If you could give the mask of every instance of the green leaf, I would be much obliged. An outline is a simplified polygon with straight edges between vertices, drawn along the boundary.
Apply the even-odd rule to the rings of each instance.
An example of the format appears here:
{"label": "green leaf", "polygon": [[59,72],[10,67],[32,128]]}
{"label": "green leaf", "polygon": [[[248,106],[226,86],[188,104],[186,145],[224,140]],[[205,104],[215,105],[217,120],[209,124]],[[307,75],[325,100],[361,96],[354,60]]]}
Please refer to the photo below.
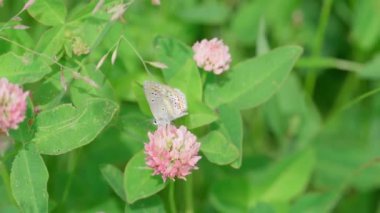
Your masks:
{"label": "green leaf", "polygon": [[121,140],[128,144],[129,149],[132,149],[133,153],[140,151],[144,147],[143,143],[149,141],[148,136],[148,132],[154,132],[157,127],[153,125],[153,117],[148,117],[141,113],[140,109],[135,105],[129,104],[126,106],[122,106],[119,117],[119,125],[121,130],[122,136]]}
{"label": "green leaf", "polygon": [[162,72],[166,81],[168,81],[180,70],[184,67],[186,63],[190,63],[187,61],[192,58],[193,53],[192,49],[185,44],[177,40],[159,37],[155,41],[155,45],[158,53],[159,61],[167,65],[169,67]]}
{"label": "green leaf", "polygon": [[256,107],[269,99],[280,87],[285,80],[292,69],[295,63],[301,54],[302,48],[295,46],[285,46],[273,50],[264,55],[251,59],[245,61],[240,63],[235,66],[223,76],[219,78],[213,78],[214,82],[206,84],[205,97],[207,103],[214,108],[226,103],[228,103],[240,109],[246,109]]}
{"label": "green leaf", "polygon": [[308,193],[303,195],[303,196],[296,200],[290,211],[291,213],[306,212],[332,212],[336,204],[342,196],[343,192],[341,189],[334,189],[336,190],[331,190],[331,192],[319,193]]}
{"label": "green leaf", "polygon": [[255,203],[260,201],[271,202],[287,202],[303,192],[306,188],[314,168],[315,160],[314,150],[308,149],[288,158],[289,159],[283,160],[273,167],[271,167],[261,172],[256,172],[254,177],[252,179],[252,192],[250,198],[250,203]]}
{"label": "green leaf", "polygon": [[313,150],[308,149],[291,156],[286,159],[282,160],[270,167],[266,167],[265,169],[259,169],[253,170],[251,174],[243,175],[232,178],[226,178],[218,181],[212,186],[211,193],[211,203],[219,210],[223,212],[248,212],[248,209],[255,209],[256,206],[262,203],[267,203],[277,206],[277,204],[286,203],[290,201],[303,192],[306,188],[309,182],[314,167],[315,159]]}
{"label": "green leaf", "polygon": [[144,152],[138,152],[135,156],[131,158],[127,165],[125,169],[124,176],[124,189],[126,194],[127,202],[131,204],[141,199],[146,198],[150,196],[155,194],[163,189],[167,185],[160,176],[152,176],[153,171],[145,165],[145,156]]}
{"label": "green leaf", "polygon": [[[313,183],[317,188],[332,188],[346,181],[350,188],[360,191],[367,191],[380,186],[380,180],[377,175],[380,171],[380,167],[378,160],[380,153],[379,133],[380,121],[379,115],[380,109],[380,100],[378,96],[374,96],[373,101],[365,103],[359,104],[336,116],[325,123],[324,127],[319,133],[313,142],[316,151],[316,155],[318,160],[314,174]],[[363,121],[367,125],[358,125],[358,121]]]}
{"label": "green leaf", "polygon": [[250,191],[250,184],[246,177],[241,177],[237,178],[228,178],[224,180],[218,181],[214,183],[211,188],[210,199],[211,204],[220,212],[248,212],[249,206],[249,202],[248,202]]}
{"label": "green leaf", "polygon": [[188,59],[183,65],[182,67],[177,70],[175,74],[169,79],[167,81],[170,85],[181,90],[186,96],[186,97],[189,101],[194,100],[201,101],[202,97],[202,83],[200,75],[197,67],[193,59]]}
{"label": "green leaf", "polygon": [[132,84],[132,89],[135,96],[140,109],[143,114],[144,112],[144,114],[152,117],[153,119],[153,116],[151,112],[150,108],[145,95],[144,90],[142,85],[136,82],[135,82],[133,83]]}
{"label": "green leaf", "polygon": [[198,128],[198,127],[209,124],[217,119],[217,117],[213,111],[206,105],[202,101],[202,82],[199,71],[193,59],[189,58],[183,65],[182,67],[178,68],[171,78],[167,80],[170,86],[180,89],[186,96],[187,101],[188,105],[188,114],[180,120],[186,121],[186,126],[190,129]]}
{"label": "green leaf", "polygon": [[47,184],[49,176],[47,169],[42,158],[39,154],[34,151],[30,150],[21,150],[16,157],[13,163],[11,173],[11,185],[13,194],[16,201],[19,206],[23,212],[48,212],[48,199]]}
{"label": "green leaf", "polygon": [[64,104],[50,110],[42,112],[37,118],[37,131],[33,141],[36,145],[39,152],[43,154],[54,155],[62,154],[90,143],[105,127],[111,120],[118,109],[117,103],[104,99],[99,99],[95,98],[87,101],[87,104],[78,108],[73,107],[71,104]]}
{"label": "green leaf", "polygon": [[380,68],[379,70],[380,64],[380,54],[378,54],[370,61],[364,65],[363,69],[358,72],[357,72],[360,77],[366,79],[370,79],[375,80],[380,79]]}
{"label": "green leaf", "polygon": [[190,47],[178,41],[173,39],[157,38],[156,43],[159,52],[160,60],[169,67],[162,71],[166,82],[172,87],[180,89],[186,96],[189,114],[180,119],[180,120],[185,122],[187,127],[191,129],[197,128],[201,126],[206,125],[216,120],[217,118],[214,112],[207,106],[202,103],[203,92],[202,91],[202,82],[199,71],[192,57],[193,53]]}
{"label": "green leaf", "polygon": [[[269,1],[265,0],[257,0],[253,1],[247,1],[239,3],[236,13],[232,18],[230,31],[235,35],[236,40],[244,44],[253,46],[257,38],[260,23],[260,19],[265,18],[270,28],[271,34],[275,39],[277,41],[289,42],[289,39],[293,39],[294,27],[295,24],[294,19],[288,18],[294,15],[295,10],[300,7],[300,3],[296,0],[290,0],[286,1],[280,0],[273,0]],[[307,9],[302,11],[307,13]]]}
{"label": "green leaf", "polygon": [[[66,92],[62,83],[62,72],[57,72],[45,78],[43,82],[35,89],[33,89],[33,102],[39,109],[43,111],[47,109],[50,109],[57,106],[62,103],[61,102],[62,98],[66,95]],[[64,78],[66,83],[68,84],[72,79],[72,75],[68,72],[64,72]]]}
{"label": "green leaf", "polygon": [[[83,67],[80,75],[83,77],[80,79],[76,79],[72,84],[70,88],[70,92],[72,101],[75,106],[82,106],[86,105],[89,99],[93,99],[94,97],[114,100],[114,91],[111,84],[109,83],[107,79],[102,72],[96,72],[94,65],[90,65]],[[71,72],[65,70],[65,72]]]}
{"label": "green leaf", "polygon": [[165,213],[166,211],[163,203],[160,197],[156,195],[153,196],[146,199],[141,200],[137,202],[132,205],[128,205],[128,203],[125,208],[125,213],[148,213],[152,212],[157,213]]}
{"label": "green leaf", "polygon": [[101,170],[103,176],[111,187],[119,197],[125,201],[126,200],[124,191],[123,182],[123,174],[119,169],[112,165],[109,164],[102,167]]}
{"label": "green leaf", "polygon": [[180,120],[184,121],[188,129],[194,129],[211,123],[217,120],[218,118],[214,111],[208,107],[208,106],[203,103],[199,101],[191,100],[192,99],[188,100],[188,115],[185,116],[179,119]]}
{"label": "green leaf", "polygon": [[[10,183],[10,178],[8,174],[8,169],[4,162],[0,162],[0,171],[3,173],[2,178],[0,181],[0,212],[1,212],[17,213],[21,211],[15,202]],[[0,140],[4,143],[11,143],[11,138],[6,136],[0,136]]]}
{"label": "green leaf", "polygon": [[280,91],[269,101],[263,107],[264,114],[270,129],[275,135],[277,140],[282,144],[287,145],[282,149],[295,149],[305,147],[312,141],[320,128],[320,117],[316,108],[312,102],[307,99],[308,96],[305,94],[301,85],[295,74],[292,73],[286,81]]}
{"label": "green leaf", "polygon": [[32,83],[38,81],[46,75],[51,72],[51,68],[49,67],[40,60],[36,59],[26,56],[19,56],[14,53],[10,52],[0,56],[0,76],[7,78],[11,82],[19,84]]}
{"label": "green leaf", "polygon": [[38,0],[34,2],[34,3],[28,10],[29,14],[35,19],[41,23],[49,26],[53,26],[66,23],[65,22],[65,18],[67,13],[67,10],[65,6],[63,1],[59,0]]}
{"label": "green leaf", "polygon": [[234,144],[225,138],[223,134],[218,131],[211,131],[211,132],[201,139],[201,150],[208,160],[213,163],[220,165],[225,165],[231,163],[239,157],[239,151]]}
{"label": "green leaf", "polygon": [[231,26],[231,30],[235,35],[238,41],[245,43],[243,44],[252,45],[255,41],[258,33],[260,19],[263,14],[263,10],[265,3],[262,1],[252,1],[250,2],[242,3],[233,17]]}
{"label": "green leaf", "polygon": [[35,120],[35,115],[34,111],[35,109],[31,100],[30,95],[27,101],[27,107],[24,121],[20,123],[17,129],[12,130],[9,132],[12,139],[18,143],[26,144],[30,142],[33,139],[36,128],[34,124]]}
{"label": "green leaf", "polygon": [[258,202],[260,203],[257,203],[254,207],[249,209],[249,212],[252,213],[267,213],[284,212],[282,211],[276,211],[274,207],[271,205],[267,203],[263,202]]}
{"label": "green leaf", "polygon": [[[56,56],[62,49],[65,41],[65,27],[61,26],[57,26],[50,29],[43,33],[40,38],[37,44],[36,51],[52,57]],[[50,59],[48,62],[52,63],[51,62]]]}
{"label": "green leaf", "polygon": [[198,24],[204,24],[217,25],[222,24],[227,20],[230,13],[230,11],[229,7],[227,7],[225,3],[217,2],[211,1],[213,2],[206,1],[205,3],[196,5],[189,7],[185,7],[180,10],[177,11],[179,11],[178,16],[184,20],[185,21]]}
{"label": "green leaf", "polygon": [[240,113],[238,110],[232,107],[227,105],[224,105],[219,108],[219,120],[217,123],[218,129],[224,134],[225,138],[229,140],[237,148],[239,156],[231,165],[234,168],[240,168],[242,162],[243,142],[243,125]]}
{"label": "green leaf", "polygon": [[119,203],[117,199],[113,198],[109,198],[108,200],[99,204],[97,202],[97,205],[89,208],[87,206],[87,208],[80,211],[82,213],[87,213],[104,212],[122,212],[122,210]]}
{"label": "green leaf", "polygon": [[380,30],[380,18],[378,13],[378,9],[380,4],[380,0],[363,0],[355,2],[352,29],[352,35],[355,42],[363,49],[367,50],[372,49],[375,45],[378,40],[379,42]]}

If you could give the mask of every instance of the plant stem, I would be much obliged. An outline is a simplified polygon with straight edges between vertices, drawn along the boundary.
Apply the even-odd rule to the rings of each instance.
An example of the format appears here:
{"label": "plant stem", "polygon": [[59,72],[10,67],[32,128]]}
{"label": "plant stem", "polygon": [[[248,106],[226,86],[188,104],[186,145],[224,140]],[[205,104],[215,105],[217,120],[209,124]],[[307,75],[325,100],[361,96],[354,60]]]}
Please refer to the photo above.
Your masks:
{"label": "plant stem", "polygon": [[175,194],[174,196],[175,192],[175,183],[174,181],[170,181],[169,188],[169,202],[170,212],[172,213],[176,213]]}
{"label": "plant stem", "polygon": [[25,46],[18,43],[3,36],[0,36],[0,39],[12,44],[21,48],[29,52],[47,59],[51,61],[52,63],[57,65],[68,70],[75,71],[76,71],[77,68],[74,68],[66,66],[56,61],[56,60],[49,56],[39,52],[33,50]]}
{"label": "plant stem", "polygon": [[[332,7],[333,0],[324,0],[323,3],[319,21],[319,25],[317,30],[315,39],[312,48],[312,57],[317,57],[321,55],[321,51],[324,40],[324,37],[329,18],[331,9]],[[307,75],[305,85],[306,89],[311,97],[313,96],[316,81],[317,77],[317,74],[314,70]]]}
{"label": "plant stem", "polygon": [[363,94],[359,96],[353,100],[343,106],[340,111],[342,111],[346,110],[354,105],[367,98],[380,92],[380,87],[377,87],[379,88],[374,89]]}
{"label": "plant stem", "polygon": [[152,75],[152,74],[149,69],[145,61],[141,55],[128,39],[124,36],[121,36],[121,39],[125,41],[129,47],[130,47],[141,62],[143,65],[145,70],[151,75]]}
{"label": "plant stem", "polygon": [[298,68],[315,69],[326,69],[331,68],[345,71],[354,72],[359,72],[363,69],[363,65],[359,63],[347,60],[340,59],[334,58],[313,57],[312,57],[308,58],[302,58],[298,61],[296,65]]}
{"label": "plant stem", "polygon": [[192,213],[194,212],[193,205],[194,201],[193,200],[193,179],[191,175],[187,178],[187,180],[185,184],[185,213]]}
{"label": "plant stem", "polygon": [[325,123],[327,123],[331,120],[337,116],[342,112],[350,108],[356,104],[357,104],[363,100],[370,97],[370,96],[374,95],[378,93],[380,93],[380,87],[378,87],[363,94],[355,98],[351,101],[347,103],[338,109],[331,113],[331,117],[330,115]]}
{"label": "plant stem", "polygon": [[346,78],[335,100],[333,107],[331,107],[331,109],[327,118],[332,116],[339,111],[343,104],[347,102],[351,97],[357,87],[358,87],[359,83],[360,80],[356,77],[356,75],[351,74],[346,77]]}
{"label": "plant stem", "polygon": [[3,161],[4,160],[0,160],[0,174],[2,178],[4,184],[7,192],[7,194],[10,200],[15,203],[12,193],[11,187],[10,184],[10,179],[9,174],[5,165]]}
{"label": "plant stem", "polygon": [[64,205],[65,204],[71,188],[72,182],[77,165],[80,154],[81,149],[77,149],[79,150],[75,150],[69,153],[68,160],[67,168],[69,175],[67,182],[66,182],[62,197],[61,204],[62,205]]}

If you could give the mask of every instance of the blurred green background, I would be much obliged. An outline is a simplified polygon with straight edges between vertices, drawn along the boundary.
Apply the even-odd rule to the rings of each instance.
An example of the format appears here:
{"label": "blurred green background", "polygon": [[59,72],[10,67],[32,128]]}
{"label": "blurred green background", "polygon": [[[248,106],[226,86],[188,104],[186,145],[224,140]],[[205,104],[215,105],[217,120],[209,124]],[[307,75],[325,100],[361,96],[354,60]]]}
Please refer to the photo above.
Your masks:
{"label": "blurred green background", "polygon": [[[226,166],[216,166],[205,160],[200,161],[200,170],[193,173],[194,212],[380,212],[380,94],[380,4],[380,0],[162,0],[161,6],[153,6],[149,0],[136,0],[127,10],[122,20],[111,24],[106,17],[95,19],[84,19],[85,10],[91,11],[96,2],[81,0],[66,0],[68,25],[49,27],[37,22],[26,13],[21,14],[22,23],[31,27],[26,30],[7,30],[0,32],[1,35],[25,46],[48,55],[61,55],[60,61],[68,66],[83,64],[92,68],[123,34],[144,59],[155,61],[156,57],[155,41],[162,36],[178,39],[190,46],[198,39],[220,37],[230,48],[234,64],[264,53],[270,49],[289,44],[301,45],[305,50],[288,79],[271,99],[259,107],[241,112],[244,130],[243,141],[243,162],[240,170]],[[54,212],[122,212],[125,204],[114,193],[102,176],[99,168],[106,164],[114,164],[122,170],[130,157],[143,147],[143,143],[147,140],[146,129],[152,128],[149,117],[141,113],[137,105],[132,82],[145,78],[147,74],[132,47],[124,42],[119,46],[119,58],[114,66],[108,61],[103,65],[102,72],[110,82],[102,91],[108,96],[112,87],[114,98],[122,104],[118,118],[91,144],[75,151],[56,157],[43,156],[50,174],[48,186],[50,200],[49,207]],[[36,84],[27,85],[30,89],[37,88],[34,94],[39,103],[49,105],[60,93],[55,82],[59,75],[51,74],[51,80],[42,85]],[[97,48],[88,56],[69,56],[72,35],[78,35],[86,42],[94,44]],[[25,2],[20,0],[5,0],[0,10],[0,22],[6,22],[22,8]],[[11,51],[24,55],[25,50],[0,38],[0,54]],[[5,194],[0,192],[0,207],[2,212],[11,211]],[[183,209],[181,201],[184,182],[178,181],[177,201],[179,209]],[[71,98],[80,103],[81,96],[73,93]],[[59,67],[51,66],[55,73],[59,72]],[[102,79],[101,72],[92,77]],[[169,192],[165,190],[159,194],[163,196]]]}

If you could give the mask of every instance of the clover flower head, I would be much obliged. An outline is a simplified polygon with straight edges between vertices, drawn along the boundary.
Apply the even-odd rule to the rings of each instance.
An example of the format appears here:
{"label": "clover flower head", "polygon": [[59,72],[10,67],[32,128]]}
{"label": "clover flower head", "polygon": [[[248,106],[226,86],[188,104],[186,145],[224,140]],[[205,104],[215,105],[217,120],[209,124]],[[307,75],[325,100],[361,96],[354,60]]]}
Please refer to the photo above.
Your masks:
{"label": "clover flower head", "polygon": [[175,178],[186,179],[185,177],[190,174],[192,170],[197,169],[196,164],[202,158],[198,155],[200,144],[197,140],[196,136],[187,130],[186,127],[182,126],[178,128],[172,125],[167,125],[165,126],[159,126],[157,130],[153,133],[148,133],[149,139],[149,143],[145,143],[146,164],[154,170],[153,175],[161,175],[164,181],[168,178],[174,180]]}
{"label": "clover flower head", "polygon": [[211,72],[211,71],[218,75],[228,70],[230,66],[231,60],[231,56],[229,52],[229,47],[224,44],[223,41],[216,38],[210,40],[204,39],[195,43],[192,48],[195,54],[194,54],[193,58],[197,64],[198,67],[202,68],[206,71]]}
{"label": "clover flower head", "polygon": [[0,78],[0,132],[4,132],[7,133],[9,129],[18,129],[18,124],[24,120],[27,104],[26,100],[29,93],[24,91],[17,85],[11,83],[5,78]]}
{"label": "clover flower head", "polygon": [[90,50],[86,42],[83,41],[81,37],[74,37],[72,45],[72,49],[74,54],[78,56],[83,55],[89,54]]}

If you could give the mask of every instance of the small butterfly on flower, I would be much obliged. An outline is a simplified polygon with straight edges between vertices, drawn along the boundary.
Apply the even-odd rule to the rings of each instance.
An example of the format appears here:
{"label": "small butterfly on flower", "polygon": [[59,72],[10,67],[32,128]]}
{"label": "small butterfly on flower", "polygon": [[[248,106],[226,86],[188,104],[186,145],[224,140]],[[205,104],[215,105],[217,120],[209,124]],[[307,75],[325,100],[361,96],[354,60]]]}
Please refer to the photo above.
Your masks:
{"label": "small butterfly on flower", "polygon": [[162,84],[156,82],[148,81],[144,81],[144,92],[155,120],[154,119],[154,124],[161,126],[170,124],[170,122],[176,119],[187,115],[187,103],[185,94],[178,89]]}

